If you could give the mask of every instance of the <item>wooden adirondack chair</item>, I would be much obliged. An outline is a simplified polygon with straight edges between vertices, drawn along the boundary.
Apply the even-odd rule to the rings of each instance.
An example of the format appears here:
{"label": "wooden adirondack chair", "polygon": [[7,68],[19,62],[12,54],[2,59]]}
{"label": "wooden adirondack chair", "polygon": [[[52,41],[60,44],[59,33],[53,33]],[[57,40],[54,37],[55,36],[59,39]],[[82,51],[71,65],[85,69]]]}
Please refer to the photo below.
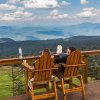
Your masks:
{"label": "wooden adirondack chair", "polygon": [[[55,97],[56,100],[58,100],[56,88],[56,83],[54,77],[52,79],[53,70],[57,68],[54,68],[54,64],[53,60],[50,55],[49,53],[43,53],[45,54],[41,55],[40,59],[35,62],[34,65],[35,67],[34,68],[31,66],[26,63],[24,63],[22,64],[33,71],[31,72],[29,71],[28,73],[29,77],[31,76],[31,78],[29,78],[27,79],[29,80],[28,85],[27,93],[28,95],[28,90],[32,97],[32,100],[35,100],[47,98]],[[46,93],[38,94],[36,95],[34,92],[34,90],[39,89],[41,88],[45,88],[47,89]],[[52,84],[51,84],[53,88],[53,91],[49,91],[49,84],[50,80]],[[34,73],[34,74],[32,79],[32,73]],[[33,70],[31,69],[33,68]]]}
{"label": "wooden adirondack chair", "polygon": [[[64,74],[61,78],[60,81],[62,82],[60,83],[61,87],[59,87],[59,84],[57,85],[58,89],[59,89],[63,92],[64,100],[66,100],[66,93],[74,92],[79,91],[81,91],[84,98],[85,98],[85,92],[84,87],[83,78],[81,74],[79,74],[79,68],[82,66],[86,66],[86,65],[84,62],[83,64],[81,63],[82,59],[82,57],[81,53],[77,50],[73,52],[72,52],[70,56],[68,56],[66,64],[64,64],[65,69]],[[73,82],[73,78],[75,78],[75,77],[79,79],[80,81],[80,86],[78,83],[78,85]],[[69,86],[69,88],[65,88],[65,86],[63,85],[68,84]]]}

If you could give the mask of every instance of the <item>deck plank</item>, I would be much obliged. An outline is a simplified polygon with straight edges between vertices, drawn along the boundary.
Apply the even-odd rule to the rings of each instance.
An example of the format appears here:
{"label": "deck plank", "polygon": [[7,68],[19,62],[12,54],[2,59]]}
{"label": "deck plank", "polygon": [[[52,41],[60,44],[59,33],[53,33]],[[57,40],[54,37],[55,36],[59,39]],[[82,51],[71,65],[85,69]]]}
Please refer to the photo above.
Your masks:
{"label": "deck plank", "polygon": [[[96,81],[93,81],[89,83],[86,85],[85,86],[86,96],[86,100],[100,100],[100,80]],[[70,93],[65,96],[67,96],[67,100],[83,100],[80,92],[73,92],[75,93]],[[27,98],[25,94],[24,95],[18,96],[17,96],[10,98],[4,99],[7,100],[28,100],[28,98]],[[59,90],[58,92],[58,96],[59,100],[63,100],[62,94]],[[52,98],[50,99],[49,100],[54,100],[53,98]],[[42,99],[45,100],[47,100],[49,99]],[[31,98],[29,99],[30,100],[31,100]]]}

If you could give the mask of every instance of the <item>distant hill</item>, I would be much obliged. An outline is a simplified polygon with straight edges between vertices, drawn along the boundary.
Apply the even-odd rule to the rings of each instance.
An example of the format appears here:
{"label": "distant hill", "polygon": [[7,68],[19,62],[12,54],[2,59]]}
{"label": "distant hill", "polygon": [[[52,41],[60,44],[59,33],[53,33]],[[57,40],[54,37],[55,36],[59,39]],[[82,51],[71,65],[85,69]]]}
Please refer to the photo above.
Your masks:
{"label": "distant hill", "polygon": [[80,50],[93,50],[100,49],[100,36],[76,36],[72,37],[63,39],[59,39],[45,40],[37,40],[31,41],[33,40],[22,41],[6,42],[0,43],[0,58],[16,57],[18,57],[18,48],[21,47],[23,51],[23,56],[35,55],[39,55],[41,51],[45,48],[49,48],[51,51],[55,53],[56,52],[56,48],[58,44],[61,44],[63,47],[63,52],[65,52],[65,49],[70,46],[73,46],[79,49]]}
{"label": "distant hill", "polygon": [[14,42],[15,41],[9,38],[0,38],[0,43],[10,42]]}
{"label": "distant hill", "polygon": [[0,26],[0,38],[5,38],[5,37],[13,39],[17,41],[29,40],[33,40],[50,39],[61,38],[59,37],[64,38],[64,37],[67,38],[75,36],[100,36],[100,23],[83,23],[81,24],[72,25],[68,25],[62,26],[64,25],[58,26],[51,26],[47,27],[49,26],[33,27],[31,26],[27,27],[11,26]]}

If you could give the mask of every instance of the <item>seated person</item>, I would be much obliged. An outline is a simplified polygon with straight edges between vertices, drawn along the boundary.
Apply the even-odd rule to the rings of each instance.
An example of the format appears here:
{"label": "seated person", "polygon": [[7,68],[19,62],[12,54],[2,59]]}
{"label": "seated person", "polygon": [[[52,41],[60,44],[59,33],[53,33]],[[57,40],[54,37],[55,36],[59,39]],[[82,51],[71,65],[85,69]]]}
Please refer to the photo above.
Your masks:
{"label": "seated person", "polygon": [[72,47],[70,47],[66,49],[66,53],[62,53],[57,55],[58,56],[57,59],[55,59],[54,63],[66,63],[67,58],[71,53],[72,52],[76,50],[76,48]]}
{"label": "seated person", "polygon": [[[27,62],[27,60],[23,60],[22,66],[23,65],[27,68],[32,69],[30,70],[34,70],[35,66],[35,61],[31,67]],[[42,56],[45,52],[46,53],[50,54],[50,52],[48,48],[47,48],[43,50],[41,54]]]}
{"label": "seated person", "polygon": [[59,64],[59,67],[57,71],[56,69],[55,75],[59,77],[61,75],[63,75],[65,69],[62,64],[59,63],[63,63],[66,64],[67,58],[72,52],[76,50],[76,48],[72,47],[70,47],[66,49],[66,53],[57,54],[58,57],[54,60],[55,65],[56,64]]}
{"label": "seated person", "polygon": [[[40,59],[36,59],[38,60],[34,61],[34,63],[30,64],[27,63],[27,60],[23,60],[23,61],[22,65],[31,70],[32,72],[33,70],[32,75],[33,78],[34,76],[35,63],[35,62]],[[48,48],[44,49],[41,53],[41,55],[46,54],[44,53],[50,54],[50,52]],[[33,80],[33,79],[34,78],[30,79]]]}

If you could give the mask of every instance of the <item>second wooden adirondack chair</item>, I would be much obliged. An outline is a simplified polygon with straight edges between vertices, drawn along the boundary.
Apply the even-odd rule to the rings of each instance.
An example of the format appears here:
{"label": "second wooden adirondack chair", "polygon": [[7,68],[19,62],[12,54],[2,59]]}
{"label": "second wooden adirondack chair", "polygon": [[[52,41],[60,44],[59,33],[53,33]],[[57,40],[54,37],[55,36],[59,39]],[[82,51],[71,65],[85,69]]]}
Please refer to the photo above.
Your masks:
{"label": "second wooden adirondack chair", "polygon": [[[57,88],[61,90],[63,93],[64,100],[66,100],[66,95],[67,93],[79,91],[82,92],[83,97],[85,98],[85,92],[84,87],[83,78],[81,74],[79,74],[79,69],[81,66],[85,66],[87,64],[83,63],[84,64],[81,63],[82,57],[81,53],[79,53],[81,52],[77,50],[73,52],[72,52],[70,56],[69,55],[66,62],[67,63],[62,65],[65,67],[64,75],[62,75],[62,77],[60,79],[61,83],[57,85]],[[73,78],[75,78],[75,77],[79,79],[80,81],[80,85],[75,84],[75,82],[73,82]],[[65,84],[68,84],[69,86],[69,88],[65,88]],[[58,86],[61,85],[61,87]]]}

